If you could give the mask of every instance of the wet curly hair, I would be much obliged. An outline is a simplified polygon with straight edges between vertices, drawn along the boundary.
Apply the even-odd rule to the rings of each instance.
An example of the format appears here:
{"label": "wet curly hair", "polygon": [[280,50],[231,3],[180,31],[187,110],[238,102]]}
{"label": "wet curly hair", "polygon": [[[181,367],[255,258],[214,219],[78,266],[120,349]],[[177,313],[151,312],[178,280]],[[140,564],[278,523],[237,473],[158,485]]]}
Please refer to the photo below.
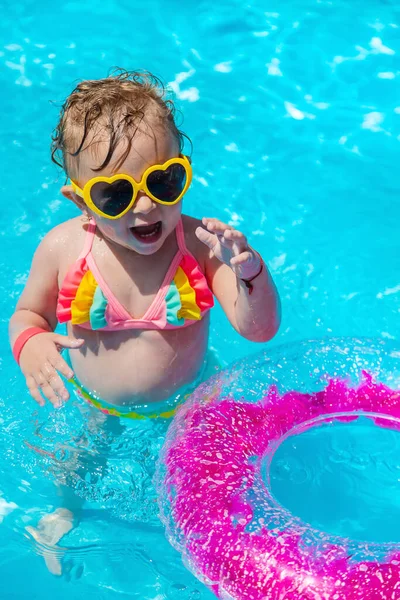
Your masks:
{"label": "wet curly hair", "polygon": [[154,126],[154,124],[167,127],[176,138],[182,152],[185,139],[191,142],[187,135],[180,130],[176,123],[176,109],[172,100],[168,98],[165,86],[156,76],[146,71],[127,71],[119,68],[113,70],[108,77],[97,80],[85,80],[79,83],[68,97],[62,106],[59,121],[52,135],[51,156],[53,162],[62,167],[68,176],[78,168],[80,153],[99,140],[97,134],[106,132],[108,139],[108,150],[103,162],[93,171],[100,171],[110,164],[116,148],[122,141],[126,142],[126,147],[115,168],[119,167],[129,155],[134,137],[141,125]]}

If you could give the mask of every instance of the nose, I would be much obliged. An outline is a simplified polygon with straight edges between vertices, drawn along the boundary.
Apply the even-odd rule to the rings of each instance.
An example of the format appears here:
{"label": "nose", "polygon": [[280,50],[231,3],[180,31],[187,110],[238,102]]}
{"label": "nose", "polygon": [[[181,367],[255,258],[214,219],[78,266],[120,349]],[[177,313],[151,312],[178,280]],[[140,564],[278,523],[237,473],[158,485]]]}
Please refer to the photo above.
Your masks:
{"label": "nose", "polygon": [[145,192],[139,191],[137,198],[133,207],[133,212],[138,213],[149,214],[155,207],[155,202],[148,196],[147,196]]}

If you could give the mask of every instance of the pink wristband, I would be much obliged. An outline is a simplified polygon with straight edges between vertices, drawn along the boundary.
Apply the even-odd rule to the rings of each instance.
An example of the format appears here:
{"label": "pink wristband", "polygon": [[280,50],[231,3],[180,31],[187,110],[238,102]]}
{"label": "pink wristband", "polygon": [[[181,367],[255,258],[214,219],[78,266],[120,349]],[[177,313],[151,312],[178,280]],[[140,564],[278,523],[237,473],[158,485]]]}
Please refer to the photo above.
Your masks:
{"label": "pink wristband", "polygon": [[49,331],[39,327],[32,327],[23,331],[17,338],[15,342],[12,350],[14,358],[19,366],[20,353],[21,354],[23,348],[29,339],[38,334],[43,333],[49,333]]}

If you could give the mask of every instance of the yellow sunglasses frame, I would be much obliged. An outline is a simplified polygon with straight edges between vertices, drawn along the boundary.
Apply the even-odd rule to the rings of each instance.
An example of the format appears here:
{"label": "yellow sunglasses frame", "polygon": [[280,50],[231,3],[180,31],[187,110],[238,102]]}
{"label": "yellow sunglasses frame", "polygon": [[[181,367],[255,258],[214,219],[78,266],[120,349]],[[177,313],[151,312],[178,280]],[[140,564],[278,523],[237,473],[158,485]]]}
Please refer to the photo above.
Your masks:
{"label": "yellow sunglasses frame", "polygon": [[[154,201],[160,204],[171,206],[177,204],[182,198],[188,189],[192,181],[192,169],[190,161],[188,157],[184,155],[170,159],[161,165],[153,165],[146,169],[140,182],[138,182],[130,176],[125,174],[117,174],[110,177],[101,176],[92,178],[86,183],[82,189],[71,179],[72,188],[75,193],[82,198],[90,210],[101,217],[113,220],[121,218],[131,210],[137,198],[139,191],[145,191],[148,196]],[[116,216],[111,216],[101,211],[93,202],[91,198],[91,188],[97,183],[102,182],[111,184],[118,180],[126,180],[132,185],[133,191],[132,199],[126,209]],[[161,170],[164,171],[174,164],[180,164],[185,168],[186,176],[186,180],[184,188],[179,196],[173,202],[166,202],[159,199],[152,194],[147,186],[147,178],[152,172]]]}

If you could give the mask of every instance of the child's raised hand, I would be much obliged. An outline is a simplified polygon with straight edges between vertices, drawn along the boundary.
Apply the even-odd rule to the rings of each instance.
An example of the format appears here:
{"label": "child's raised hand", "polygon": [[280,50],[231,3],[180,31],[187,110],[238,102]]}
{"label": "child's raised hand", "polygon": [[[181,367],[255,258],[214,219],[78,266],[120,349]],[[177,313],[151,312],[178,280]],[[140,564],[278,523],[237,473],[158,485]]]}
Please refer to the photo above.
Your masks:
{"label": "child's raised hand", "polygon": [[45,404],[42,395],[50,401],[56,408],[69,398],[69,394],[58,372],[68,379],[72,379],[73,371],[59,353],[62,348],[76,349],[81,347],[84,342],[84,339],[75,339],[52,332],[44,332],[34,336],[26,342],[21,352],[19,364],[26,379],[27,386],[31,395],[41,407]]}
{"label": "child's raised hand", "polygon": [[196,230],[196,235],[198,239],[208,246],[216,258],[230,267],[238,278],[246,280],[254,277],[260,270],[261,264],[261,260],[258,254],[249,247],[247,240],[243,233],[214,218],[203,218],[202,222],[206,229],[199,227]]}

